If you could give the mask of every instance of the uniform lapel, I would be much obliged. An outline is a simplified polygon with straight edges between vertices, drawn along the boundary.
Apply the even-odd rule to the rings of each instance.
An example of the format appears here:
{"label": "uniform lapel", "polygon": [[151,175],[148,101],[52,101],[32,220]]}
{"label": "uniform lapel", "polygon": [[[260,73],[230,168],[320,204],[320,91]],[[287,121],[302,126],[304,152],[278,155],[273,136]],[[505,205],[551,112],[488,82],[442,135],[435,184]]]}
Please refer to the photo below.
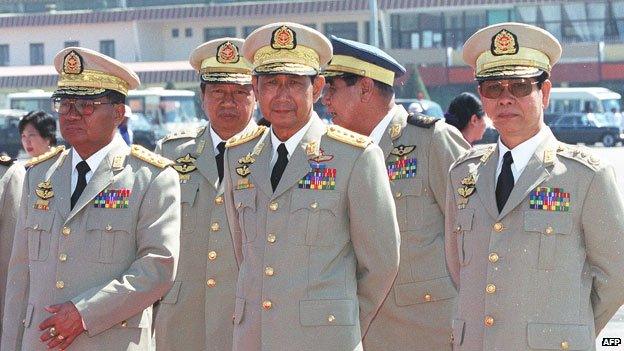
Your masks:
{"label": "uniform lapel", "polygon": [[384,157],[387,161],[391,152],[395,146],[394,141],[398,139],[401,135],[404,128],[407,122],[407,118],[408,114],[404,107],[400,105],[396,105],[394,115],[391,121],[387,127],[379,143],[379,146],[382,150],[384,154]]}
{"label": "uniform lapel", "polygon": [[71,185],[72,162],[71,161],[70,150],[66,150],[61,157],[63,158],[62,162],[57,165],[55,169],[51,169],[52,172],[49,178],[53,187],[54,195],[54,203],[57,211],[58,211],[62,218],[67,218],[70,211]]}
{"label": "uniform lapel", "polygon": [[326,126],[314,112],[311,117],[312,118],[312,122],[309,128],[298,145],[295,151],[291,157],[280,181],[272,197],[277,197],[289,189],[308,173],[311,169],[306,150],[307,144],[313,141],[320,142],[320,138],[325,132]]}
{"label": "uniform lapel", "polygon": [[118,155],[122,155],[124,156],[128,154],[128,147],[123,140],[123,139],[115,137],[113,140],[111,149],[94,172],[93,175],[87,184],[84,190],[73,209],[69,214],[67,221],[68,221],[95,197],[99,193],[114,181],[114,175],[111,167],[113,162],[114,156]]}
{"label": "uniform lapel", "polygon": [[216,190],[218,187],[219,180],[214,151],[214,147],[209,129],[211,127],[206,127],[206,129],[200,137],[196,139],[196,145],[204,145],[202,150],[196,155],[196,166],[201,175],[206,178],[212,187]]}
{"label": "uniform lapel", "polygon": [[520,204],[527,197],[528,193],[544,181],[550,177],[550,172],[554,163],[556,144],[556,140],[550,132],[550,135],[539,145],[521,174],[512,191],[503,209],[498,217],[502,218]]}
{"label": "uniform lapel", "polygon": [[483,206],[492,218],[497,218],[499,214],[496,204],[495,193],[495,189],[496,185],[495,176],[498,159],[499,150],[497,146],[495,151],[489,156],[485,163],[478,168],[476,186],[476,192],[480,199]]}
{"label": "uniform lapel", "polygon": [[258,187],[269,197],[271,197],[273,192],[270,181],[270,175],[271,173],[269,169],[272,152],[270,133],[270,129],[267,129],[256,144],[253,150],[259,150],[259,155],[254,156],[255,162],[249,166],[251,172],[250,177],[253,177],[253,184]]}

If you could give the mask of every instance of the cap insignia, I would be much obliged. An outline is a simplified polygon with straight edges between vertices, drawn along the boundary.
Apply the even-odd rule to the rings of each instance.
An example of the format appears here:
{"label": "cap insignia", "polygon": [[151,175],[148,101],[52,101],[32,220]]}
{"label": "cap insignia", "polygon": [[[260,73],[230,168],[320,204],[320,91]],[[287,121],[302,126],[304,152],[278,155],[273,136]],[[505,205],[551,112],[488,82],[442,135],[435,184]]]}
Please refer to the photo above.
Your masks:
{"label": "cap insignia", "polygon": [[493,38],[492,36],[491,53],[495,56],[510,55],[514,55],[519,51],[518,42],[516,35],[502,28]]}
{"label": "cap insignia", "polygon": [[285,49],[290,50],[294,49],[297,45],[296,40],[296,35],[294,31],[285,25],[278,28],[272,33],[271,46],[274,49]]}
{"label": "cap insignia", "polygon": [[237,63],[240,59],[239,51],[237,47],[231,41],[227,41],[217,47],[217,62],[224,64],[228,64]]}
{"label": "cap insignia", "polygon": [[63,73],[70,74],[78,74],[82,73],[83,69],[83,59],[76,51],[72,50],[64,57],[63,68]]}

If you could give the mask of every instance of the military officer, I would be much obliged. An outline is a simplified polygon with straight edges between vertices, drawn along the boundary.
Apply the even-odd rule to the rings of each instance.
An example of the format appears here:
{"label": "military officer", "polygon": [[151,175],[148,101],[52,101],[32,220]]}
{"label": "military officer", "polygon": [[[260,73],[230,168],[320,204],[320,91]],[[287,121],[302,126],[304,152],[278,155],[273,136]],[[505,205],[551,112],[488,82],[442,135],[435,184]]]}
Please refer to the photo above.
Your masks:
{"label": "military officer", "polygon": [[162,301],[157,310],[155,321],[156,346],[158,350],[231,350],[233,327],[231,319],[234,312],[235,290],[238,271],[225,211],[222,182],[225,141],[246,128],[256,128],[252,118],[255,102],[251,81],[251,66],[240,54],[244,40],[232,38],[223,38],[210,41],[199,46],[191,54],[190,63],[201,75],[202,106],[209,121],[209,126],[167,136],[156,151],[177,162],[173,167],[178,171],[180,178],[182,210],[181,247],[177,278],[173,288]]}
{"label": "military officer", "polygon": [[468,39],[464,46],[463,59],[474,68],[485,111],[501,136],[496,144],[474,149],[458,160],[451,169],[447,192],[446,243],[448,267],[459,289],[457,312],[453,322],[454,350],[595,350],[595,337],[624,302],[624,239],[624,204],[617,185],[613,168],[586,149],[560,143],[543,121],[543,111],[548,105],[551,86],[550,72],[563,51],[556,38],[543,29],[521,23],[503,23],[484,28]]}
{"label": "military officer", "polygon": [[[7,269],[11,252],[20,199],[25,171],[24,166],[13,161],[10,157],[4,155],[0,157],[0,197],[1,211],[2,215],[0,219],[0,321],[1,321],[3,314]],[[0,333],[2,323],[0,322]]]}
{"label": "military officer", "polygon": [[180,195],[178,175],[170,166],[170,161],[139,146],[128,147],[120,136],[115,136],[117,126],[124,117],[124,103],[127,92],[140,84],[137,75],[119,62],[94,51],[78,47],[69,47],[57,53],[54,63],[59,75],[58,87],[53,96],[55,109],[59,114],[61,132],[71,149],[57,148],[30,161],[31,166],[25,178],[12,254],[9,266],[1,350],[45,350],[50,348],[81,350],[149,350],[151,343],[152,304],[166,293],[173,284],[179,248],[180,210]]}
{"label": "military officer", "polygon": [[336,126],[327,127],[311,109],[324,87],[324,78],[319,75],[320,67],[328,62],[332,53],[331,44],[322,34],[308,27],[293,23],[274,23],[262,27],[250,34],[243,47],[243,55],[253,63],[253,85],[261,111],[271,124],[270,128],[262,126],[250,132],[230,139],[227,144],[225,185],[226,207],[240,269],[234,317],[234,350],[362,350],[361,338],[388,292],[398,270],[399,252],[398,227],[390,188],[386,177],[381,150],[366,137]]}
{"label": "military officer", "polygon": [[400,64],[385,52],[373,46],[332,36],[333,58],[324,71],[329,87],[323,97],[323,101],[332,115],[335,124],[368,136],[382,148],[386,162],[386,167],[394,197],[401,236],[401,262],[398,275],[387,298],[372,323],[364,339],[364,350],[451,350],[450,342],[452,309],[457,294],[447,270],[444,255],[444,207],[447,173],[450,166],[469,146],[455,128],[436,119],[422,115],[411,115],[400,105],[394,103],[393,79],[404,74],[405,70]]}

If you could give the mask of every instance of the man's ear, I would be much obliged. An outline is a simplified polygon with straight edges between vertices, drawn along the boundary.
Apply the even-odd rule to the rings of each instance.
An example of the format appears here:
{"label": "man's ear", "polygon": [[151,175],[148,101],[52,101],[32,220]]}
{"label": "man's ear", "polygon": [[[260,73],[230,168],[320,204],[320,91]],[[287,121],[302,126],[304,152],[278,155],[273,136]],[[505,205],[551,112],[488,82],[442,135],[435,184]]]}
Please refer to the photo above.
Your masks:
{"label": "man's ear", "polygon": [[125,117],[125,106],[123,103],[113,104],[114,112],[115,110],[114,117],[114,122],[115,126],[119,126],[123,121]]}
{"label": "man's ear", "polygon": [[363,102],[370,102],[372,99],[375,87],[374,85],[374,81],[370,78],[366,77],[361,77],[358,81],[358,82],[360,89],[359,89],[362,103]]}
{"label": "man's ear", "polygon": [[325,77],[321,75],[317,75],[313,81],[313,101],[316,102],[320,97],[323,91],[323,89],[325,85]]}
{"label": "man's ear", "polygon": [[543,109],[544,109],[548,108],[550,96],[550,91],[552,86],[552,82],[548,79],[546,79],[542,84],[541,93],[542,91],[542,97]]}
{"label": "man's ear", "polygon": [[[254,94],[257,97],[258,96],[258,76],[254,76],[256,75],[252,76],[252,86]],[[256,97],[256,100],[258,99]]]}

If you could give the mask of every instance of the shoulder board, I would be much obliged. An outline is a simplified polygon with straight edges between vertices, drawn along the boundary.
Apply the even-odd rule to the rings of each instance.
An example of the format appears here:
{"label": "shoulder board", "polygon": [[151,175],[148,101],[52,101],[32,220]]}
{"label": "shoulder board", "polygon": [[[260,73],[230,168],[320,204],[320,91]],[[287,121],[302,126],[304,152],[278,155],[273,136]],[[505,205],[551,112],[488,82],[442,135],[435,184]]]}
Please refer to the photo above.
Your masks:
{"label": "shoulder board", "polygon": [[164,168],[174,164],[174,162],[166,158],[152,152],[140,145],[133,144],[131,147],[131,155],[137,158],[155,166],[160,168]]}
{"label": "shoulder board", "polygon": [[6,155],[2,155],[1,157],[0,155],[0,165],[7,166],[11,166],[14,162],[14,160],[10,157]]}
{"label": "shoulder board", "polygon": [[493,152],[495,148],[495,144],[483,144],[474,146],[470,149],[461,155],[455,162],[455,164],[459,164],[467,160],[475,158],[480,158],[486,161]]}
{"label": "shoulder board", "polygon": [[407,123],[423,128],[431,128],[436,122],[441,121],[439,120],[441,119],[428,116],[421,114],[410,114],[407,119]]}
{"label": "shoulder board", "polygon": [[326,135],[334,139],[342,142],[348,144],[361,148],[365,148],[373,142],[369,137],[365,136],[336,125],[328,126]]}
{"label": "shoulder board", "polygon": [[54,157],[66,149],[64,145],[60,145],[58,146],[52,147],[49,151],[39,156],[32,158],[27,161],[25,165],[26,167],[30,167],[43,162],[50,159]]}
{"label": "shoulder board", "polygon": [[566,158],[574,160],[588,167],[593,170],[596,170],[600,168],[601,160],[591,152],[588,148],[576,146],[577,145],[560,144],[556,150],[557,154],[562,156]]}
{"label": "shoulder board", "polygon": [[201,129],[206,127],[201,127],[202,128],[193,129],[179,131],[169,134],[163,138],[163,142],[165,142],[171,140],[179,139],[184,138],[194,138],[202,134],[198,133],[200,132],[200,129],[203,134],[203,130]]}
{"label": "shoulder board", "polygon": [[234,136],[227,140],[225,146],[227,148],[243,144],[256,138],[263,134],[267,128],[266,126],[259,126],[247,132],[240,134]]}

